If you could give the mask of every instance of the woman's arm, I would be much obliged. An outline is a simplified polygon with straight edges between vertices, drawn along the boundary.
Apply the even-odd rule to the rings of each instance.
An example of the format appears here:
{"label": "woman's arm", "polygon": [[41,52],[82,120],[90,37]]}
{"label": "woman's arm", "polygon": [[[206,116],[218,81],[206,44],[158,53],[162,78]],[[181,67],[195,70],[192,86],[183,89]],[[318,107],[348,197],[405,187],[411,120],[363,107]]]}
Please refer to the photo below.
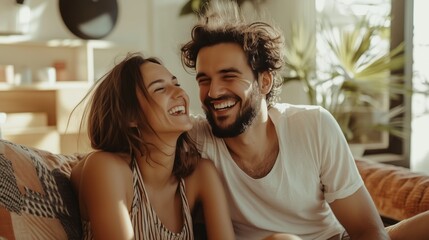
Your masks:
{"label": "woman's arm", "polygon": [[208,239],[234,239],[234,234],[224,189],[216,168],[210,160],[202,159],[200,163],[199,163],[191,177],[193,178],[193,185],[196,186],[197,194],[197,199],[202,205],[204,218]]}
{"label": "woman's arm", "polygon": [[93,235],[95,239],[132,239],[134,234],[129,214],[130,205],[130,193],[132,199],[132,173],[127,163],[121,158],[114,154],[102,152],[98,152],[93,154],[86,160],[81,172],[81,180],[79,186],[79,195],[81,212],[90,222]]}

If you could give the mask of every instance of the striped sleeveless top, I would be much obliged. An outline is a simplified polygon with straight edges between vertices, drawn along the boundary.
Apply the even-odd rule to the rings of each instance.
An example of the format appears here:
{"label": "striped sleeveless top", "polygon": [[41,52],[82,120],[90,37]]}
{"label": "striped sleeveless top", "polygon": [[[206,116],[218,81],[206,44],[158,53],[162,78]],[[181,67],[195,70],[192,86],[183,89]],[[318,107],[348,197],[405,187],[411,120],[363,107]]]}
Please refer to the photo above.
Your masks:
{"label": "striped sleeveless top", "polygon": [[[134,239],[139,240],[194,240],[191,214],[185,192],[185,184],[184,179],[180,179],[179,186],[179,190],[181,198],[184,223],[181,232],[175,233],[166,228],[162,223],[156,214],[155,210],[152,207],[145,189],[142,176],[138,167],[136,161],[132,161],[133,183],[134,194],[130,214],[134,232]],[[83,239],[94,239],[91,231],[90,222],[86,221],[82,221],[84,237]]]}

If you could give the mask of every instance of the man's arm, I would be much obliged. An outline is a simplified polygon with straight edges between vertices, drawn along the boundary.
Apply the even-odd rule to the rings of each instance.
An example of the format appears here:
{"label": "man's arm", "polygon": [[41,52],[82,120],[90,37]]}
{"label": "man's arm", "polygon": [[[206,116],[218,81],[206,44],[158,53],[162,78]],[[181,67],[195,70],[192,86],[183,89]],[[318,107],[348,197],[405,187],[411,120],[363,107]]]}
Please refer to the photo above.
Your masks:
{"label": "man's arm", "polygon": [[329,204],[337,218],[344,227],[352,239],[390,239],[386,231],[385,230],[380,217],[372,200],[364,185],[353,194],[345,198],[336,200]]}

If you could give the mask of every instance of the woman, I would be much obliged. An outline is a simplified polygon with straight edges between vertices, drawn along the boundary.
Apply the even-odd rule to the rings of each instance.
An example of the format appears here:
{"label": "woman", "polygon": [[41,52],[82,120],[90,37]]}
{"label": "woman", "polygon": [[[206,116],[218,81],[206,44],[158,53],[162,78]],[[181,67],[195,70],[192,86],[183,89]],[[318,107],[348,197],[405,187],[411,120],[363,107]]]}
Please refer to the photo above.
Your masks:
{"label": "woman", "polygon": [[84,238],[90,239],[193,239],[191,212],[197,204],[201,203],[205,218],[208,239],[234,239],[233,232],[226,201],[221,182],[214,166],[209,160],[202,159],[186,132],[193,127],[189,115],[189,99],[177,80],[156,58],[144,58],[138,54],[132,54],[118,64],[94,87],[92,96],[85,112],[88,117],[88,133],[92,147],[96,150],[74,168],[71,177],[79,196],[81,215],[83,222]]}

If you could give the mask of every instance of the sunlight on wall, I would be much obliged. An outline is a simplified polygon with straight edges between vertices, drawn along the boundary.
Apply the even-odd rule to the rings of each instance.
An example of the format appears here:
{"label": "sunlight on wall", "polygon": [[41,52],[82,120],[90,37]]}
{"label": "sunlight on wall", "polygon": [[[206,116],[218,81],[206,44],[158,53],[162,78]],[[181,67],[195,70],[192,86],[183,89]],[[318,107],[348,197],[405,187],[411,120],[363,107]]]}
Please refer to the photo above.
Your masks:
{"label": "sunlight on wall", "polygon": [[429,69],[427,65],[429,61],[429,33],[426,26],[429,19],[427,12],[429,8],[429,1],[425,0],[414,0],[414,59],[413,70],[414,74],[413,83],[413,87],[421,91],[426,91],[426,94],[414,94],[412,98],[412,121],[411,150],[411,159],[410,168],[414,171],[429,173],[429,148],[427,143],[429,140],[429,97],[428,93],[429,89]]}

